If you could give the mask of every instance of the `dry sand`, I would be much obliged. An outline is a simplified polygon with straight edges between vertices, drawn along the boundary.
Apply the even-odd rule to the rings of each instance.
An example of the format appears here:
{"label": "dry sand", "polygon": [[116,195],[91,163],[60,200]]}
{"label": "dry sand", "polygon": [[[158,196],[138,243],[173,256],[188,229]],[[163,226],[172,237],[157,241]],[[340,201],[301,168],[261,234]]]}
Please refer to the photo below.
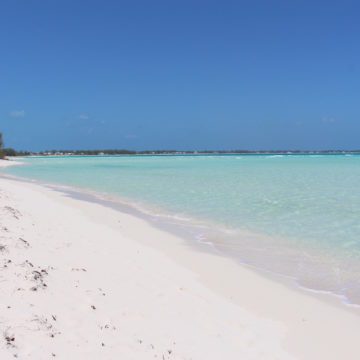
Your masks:
{"label": "dry sand", "polygon": [[1,285],[0,322],[0,359],[105,359],[192,359],[197,360],[228,359],[360,359],[360,318],[357,313],[293,289],[258,274],[214,253],[198,251],[176,236],[155,228],[144,220],[101,205],[71,198],[65,194],[39,185],[0,178],[0,279]]}
{"label": "dry sand", "polygon": [[10,166],[18,165],[22,165],[22,163],[18,161],[12,159],[2,160],[0,158],[0,168],[2,168]]}

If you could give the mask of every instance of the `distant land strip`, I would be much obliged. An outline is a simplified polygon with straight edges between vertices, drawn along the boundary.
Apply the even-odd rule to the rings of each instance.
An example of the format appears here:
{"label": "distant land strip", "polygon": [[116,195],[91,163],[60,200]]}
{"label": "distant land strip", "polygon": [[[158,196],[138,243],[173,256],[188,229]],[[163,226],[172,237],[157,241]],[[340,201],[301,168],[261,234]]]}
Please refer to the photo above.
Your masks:
{"label": "distant land strip", "polygon": [[260,154],[264,155],[269,154],[293,155],[312,154],[330,155],[353,154],[360,154],[360,150],[184,150],[148,150],[138,151],[122,149],[85,150],[49,150],[36,152],[32,151],[20,151],[10,148],[5,148],[1,150],[5,156],[80,156],[123,155],[193,155],[220,154],[224,155],[229,154],[237,154],[241,155],[252,154]]}

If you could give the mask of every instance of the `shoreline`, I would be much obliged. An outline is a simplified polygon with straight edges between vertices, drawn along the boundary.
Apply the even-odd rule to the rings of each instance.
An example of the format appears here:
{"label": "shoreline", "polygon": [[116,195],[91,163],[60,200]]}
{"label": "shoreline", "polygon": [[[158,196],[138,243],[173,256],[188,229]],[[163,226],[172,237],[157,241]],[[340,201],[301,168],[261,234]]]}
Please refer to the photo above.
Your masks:
{"label": "shoreline", "polygon": [[3,168],[11,166],[23,165],[23,163],[19,161],[11,159],[7,158],[9,159],[0,159],[0,168]]}
{"label": "shoreline", "polygon": [[[62,192],[49,189],[38,184],[22,183],[0,177],[1,198],[12,208],[23,214],[19,220],[10,212],[3,215],[2,226],[6,221],[10,236],[7,231],[3,236],[18,237],[18,231],[27,242],[31,237],[31,249],[19,249],[18,245],[8,246],[6,257],[19,257],[31,251],[34,258],[45,260],[53,269],[49,273],[46,289],[17,298],[19,293],[13,291],[7,299],[9,303],[28,302],[43,311],[55,303],[58,313],[56,325],[61,333],[49,339],[46,330],[16,334],[16,348],[3,346],[4,357],[15,351],[37,359],[48,358],[43,351],[53,349],[60,355],[66,353],[66,358],[78,358],[86,353],[87,358],[98,358],[107,354],[147,360],[153,352],[171,359],[219,359],[222,355],[228,358],[261,359],[320,359],[357,359],[360,355],[357,345],[360,323],[358,315],[312,296],[289,288],[282,284],[260,275],[247,267],[240,266],[230,259],[207,252],[197,251],[182,239],[156,228],[144,220],[101,205],[72,198]],[[111,318],[113,323],[122,324],[122,333],[115,331],[105,333],[113,345],[101,346],[97,338],[104,333],[100,323]],[[89,298],[100,303],[96,308],[103,311],[95,321],[92,314],[96,311],[89,306],[83,309],[81,304],[89,302]],[[80,333],[73,323],[60,322],[60,318],[73,319],[89,324]],[[40,347],[39,354],[29,343],[37,340],[43,331],[47,341]],[[11,281],[27,281],[20,277],[3,275],[3,281],[10,286]],[[179,339],[169,354],[163,344],[170,339]],[[143,338],[149,337],[154,348],[141,346],[148,340],[134,338],[139,331]],[[98,298],[97,288],[106,289],[113,295]],[[2,327],[14,325],[15,319],[2,321]],[[86,263],[86,272],[72,270],[81,268]],[[105,305],[101,303],[106,297],[111,302]],[[1,317],[6,319],[6,310],[2,309]],[[19,221],[28,224],[19,229]]]}
{"label": "shoreline", "polygon": [[[91,204],[97,204],[134,217],[146,222],[151,226],[155,227],[161,231],[181,239],[188,246],[194,250],[219,256],[233,262],[238,266],[249,270],[268,280],[284,285],[292,291],[314,297],[322,301],[354,313],[360,316],[360,305],[355,303],[351,303],[347,297],[331,291],[312,288],[301,284],[296,277],[282,273],[276,272],[249,262],[245,261],[229,251],[219,248],[219,244],[208,241],[195,240],[193,231],[196,226],[200,226],[200,223],[194,224],[179,222],[177,218],[170,217],[162,213],[156,214],[151,213],[149,210],[137,205],[132,204],[127,200],[122,199],[113,195],[99,193],[93,190],[80,188],[69,185],[46,182],[39,180],[20,177],[5,173],[0,175],[0,179],[2,178],[26,184],[34,184],[49,190],[62,193],[75,200],[87,202]],[[22,165],[22,163],[8,164],[11,165]],[[255,236],[258,234],[250,233]]]}

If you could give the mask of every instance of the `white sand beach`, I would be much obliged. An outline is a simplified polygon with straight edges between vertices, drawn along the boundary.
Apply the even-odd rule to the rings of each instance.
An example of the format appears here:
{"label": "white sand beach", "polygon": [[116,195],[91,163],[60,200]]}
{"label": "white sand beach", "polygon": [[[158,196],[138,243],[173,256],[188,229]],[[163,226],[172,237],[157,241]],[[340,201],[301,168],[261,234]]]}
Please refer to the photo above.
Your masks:
{"label": "white sand beach", "polygon": [[[154,227],[144,220],[95,203],[79,200],[37,184],[27,183],[0,177],[0,270],[1,292],[0,319],[0,359],[119,359],[191,359],[195,360],[224,359],[359,359],[360,316],[355,310],[299,291],[272,280],[215,253],[198,251],[180,238]],[[12,162],[0,162],[5,166]]]}
{"label": "white sand beach", "polygon": [[0,168],[9,167],[9,166],[22,165],[22,163],[21,162],[16,160],[9,159],[7,160],[0,160]]}

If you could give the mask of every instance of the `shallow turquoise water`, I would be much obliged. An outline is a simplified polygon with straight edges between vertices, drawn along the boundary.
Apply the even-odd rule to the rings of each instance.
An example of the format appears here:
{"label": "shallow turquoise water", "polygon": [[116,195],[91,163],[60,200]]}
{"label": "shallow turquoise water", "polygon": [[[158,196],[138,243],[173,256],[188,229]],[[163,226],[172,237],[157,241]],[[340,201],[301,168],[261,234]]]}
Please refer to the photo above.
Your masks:
{"label": "shallow turquoise water", "polygon": [[207,231],[199,230],[199,238],[205,238],[213,243],[220,249],[234,255],[242,261],[294,278],[303,285],[315,289],[328,291],[345,296],[353,303],[360,303],[360,193],[358,189],[360,182],[360,156],[336,155],[298,155],[294,156],[268,155],[233,155],[229,156],[156,156],[27,158],[23,161],[29,166],[9,167],[6,172],[18,176],[84,188],[120,197],[155,212],[197,221],[207,225]]}

